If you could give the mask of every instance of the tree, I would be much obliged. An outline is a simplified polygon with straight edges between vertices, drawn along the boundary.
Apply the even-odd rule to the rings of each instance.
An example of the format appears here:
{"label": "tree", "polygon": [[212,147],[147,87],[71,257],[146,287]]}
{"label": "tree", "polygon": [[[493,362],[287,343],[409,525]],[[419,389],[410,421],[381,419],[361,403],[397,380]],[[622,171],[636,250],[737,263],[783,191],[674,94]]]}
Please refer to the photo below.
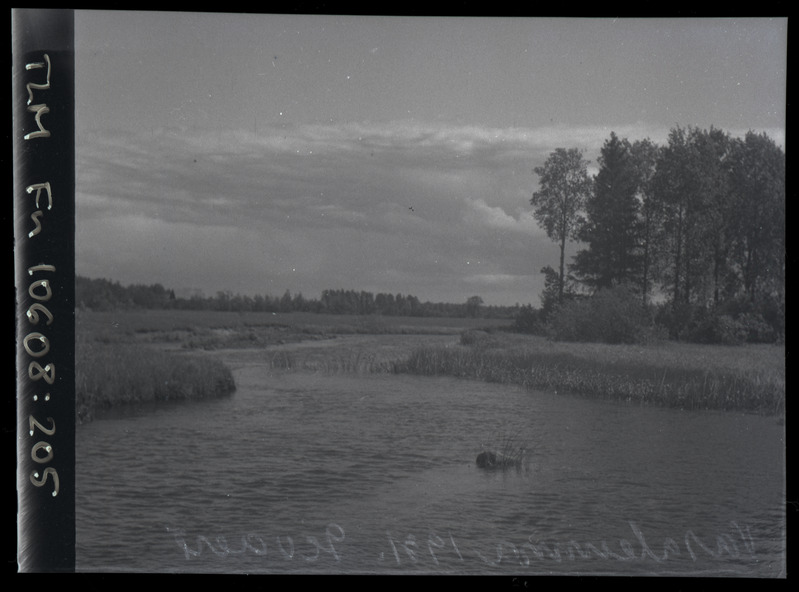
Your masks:
{"label": "tree", "polygon": [[714,307],[721,305],[724,288],[728,283],[729,270],[728,261],[733,229],[732,221],[733,215],[732,205],[730,156],[733,143],[728,134],[718,129],[711,127],[709,131],[695,130],[692,136],[695,155],[695,163],[701,173],[699,184],[701,213],[702,219],[700,225],[703,240],[697,243],[704,257],[712,263],[711,276],[709,281]]}
{"label": "tree", "polygon": [[287,289],[282,297],[279,302],[279,306],[280,312],[292,312],[292,296],[289,289]]}
{"label": "tree", "polygon": [[558,281],[558,302],[563,301],[565,270],[565,249],[567,240],[577,239],[577,232],[581,220],[579,215],[587,198],[591,194],[592,183],[587,171],[588,161],[584,160],[580,149],[569,149],[559,148],[550,154],[543,166],[534,168],[534,172],[539,176],[539,191],[533,193],[530,203],[535,207],[534,214],[536,220],[542,225],[550,239],[559,244],[560,252],[560,259]]}
{"label": "tree", "polygon": [[612,287],[619,284],[632,284],[638,287],[641,270],[641,255],[639,249],[639,203],[637,195],[639,185],[638,172],[631,151],[631,144],[625,139],[619,139],[613,132],[602,148],[599,160],[600,170],[594,178],[594,191],[585,201],[586,218],[577,233],[580,240],[586,243],[587,247],[576,254],[572,268],[579,280],[594,290]]}
{"label": "tree", "polygon": [[638,231],[640,256],[640,288],[642,303],[645,307],[648,303],[648,298],[654,280],[658,275],[659,264],[662,259],[660,232],[662,227],[663,215],[662,209],[655,198],[653,188],[653,179],[656,168],[659,149],[650,139],[633,142],[631,148],[634,164],[637,169],[637,177],[638,185],[636,194],[639,201]]}
{"label": "tree", "polygon": [[734,200],[736,177],[744,178],[752,173],[752,163],[734,162],[734,148],[738,143],[732,140],[727,133],[712,127],[708,130],[675,128],[671,131],[667,145],[660,153],[652,185],[654,198],[663,210],[663,237],[670,250],[670,261],[664,268],[663,281],[670,289],[673,307],[684,305],[696,305],[703,307],[710,301],[717,308],[736,291],[736,280],[731,258],[737,235],[741,234],[740,219],[748,215],[736,211],[739,207]]}
{"label": "tree", "polygon": [[479,308],[483,303],[483,299],[479,296],[472,296],[467,299],[465,308],[467,316],[474,318],[478,316]]}
{"label": "tree", "polygon": [[769,295],[784,303],[786,237],[785,228],[785,154],[767,135],[750,132],[733,146],[731,160],[732,188],[736,214],[732,221],[734,239],[731,250],[732,264],[741,278],[743,290],[749,300],[753,303],[763,296]]}
{"label": "tree", "polygon": [[552,313],[562,304],[567,301],[571,301],[577,297],[575,282],[573,277],[568,275],[564,278],[553,268],[548,265],[539,270],[545,276],[545,286],[540,296],[541,301],[540,318],[542,322],[547,321]]}
{"label": "tree", "polygon": [[217,292],[216,299],[214,305],[214,310],[225,311],[230,311],[230,302],[233,296],[232,292],[228,290],[221,290]]}
{"label": "tree", "polygon": [[358,314],[362,315],[366,315],[371,314],[375,312],[375,302],[374,295],[370,292],[365,291],[361,291],[359,295],[358,310]]}
{"label": "tree", "polygon": [[683,304],[688,304],[697,299],[710,266],[707,250],[708,228],[705,216],[707,212],[707,163],[703,157],[697,137],[701,132],[696,128],[687,130],[678,127],[671,130],[667,145],[661,150],[653,183],[655,195],[663,211],[663,236],[670,253],[670,261],[664,270],[663,278],[664,286],[671,291],[672,305],[675,309]]}
{"label": "tree", "polygon": [[305,311],[307,305],[305,300],[301,292],[297,292],[293,297],[291,306],[291,310],[299,312],[301,311]]}

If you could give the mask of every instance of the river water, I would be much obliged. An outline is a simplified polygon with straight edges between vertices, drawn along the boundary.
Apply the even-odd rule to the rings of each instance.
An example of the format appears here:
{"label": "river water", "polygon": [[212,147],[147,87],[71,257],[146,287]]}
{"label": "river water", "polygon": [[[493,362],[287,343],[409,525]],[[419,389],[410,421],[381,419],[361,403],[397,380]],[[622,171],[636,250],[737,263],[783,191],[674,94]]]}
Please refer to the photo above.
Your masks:
{"label": "river water", "polygon": [[[387,375],[335,375],[273,372],[261,364],[241,364],[234,370],[238,391],[228,399],[124,410],[77,428],[77,567],[78,571],[387,574],[573,574],[785,577],[785,429],[772,418],[727,413],[691,412],[616,404],[458,379]],[[526,443],[526,462],[516,469],[487,471],[474,464],[481,447],[510,435]]]}

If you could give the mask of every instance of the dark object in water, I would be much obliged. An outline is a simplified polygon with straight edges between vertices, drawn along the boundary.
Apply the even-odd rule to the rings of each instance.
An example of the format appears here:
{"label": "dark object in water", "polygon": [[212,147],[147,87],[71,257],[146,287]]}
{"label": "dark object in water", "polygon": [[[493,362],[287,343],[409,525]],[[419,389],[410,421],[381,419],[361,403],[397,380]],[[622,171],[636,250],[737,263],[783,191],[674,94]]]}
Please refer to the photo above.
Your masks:
{"label": "dark object in water", "polygon": [[515,456],[508,456],[498,452],[484,451],[477,455],[476,461],[477,467],[488,469],[518,467],[521,465],[521,455]]}
{"label": "dark object in water", "polygon": [[477,455],[476,462],[478,468],[490,470],[495,469],[504,469],[511,468],[520,469],[526,461],[526,446],[524,442],[519,440],[519,432],[511,434],[500,434],[498,437],[492,438],[493,442],[488,444],[481,444],[482,451]]}
{"label": "dark object in water", "polygon": [[496,466],[497,462],[496,455],[491,452],[482,452],[477,456],[476,463],[479,468],[490,468]]}

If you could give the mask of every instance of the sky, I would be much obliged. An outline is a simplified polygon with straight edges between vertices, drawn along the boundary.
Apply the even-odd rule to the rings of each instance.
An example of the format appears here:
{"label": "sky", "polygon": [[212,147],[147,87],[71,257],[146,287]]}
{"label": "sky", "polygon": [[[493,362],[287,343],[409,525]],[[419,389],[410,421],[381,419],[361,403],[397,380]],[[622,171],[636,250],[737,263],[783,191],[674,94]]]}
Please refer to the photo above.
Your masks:
{"label": "sky", "polygon": [[539,181],[533,171],[557,148],[581,148],[593,174],[600,148],[612,131],[632,141],[647,138],[662,145],[673,127],[719,128],[733,135],[762,131],[785,147],[787,19],[408,17],[167,12],[76,11],[76,268],[79,275],[128,283],[160,283],[182,295],[223,291],[280,296],[287,290],[315,299],[327,288],[411,294],[423,301],[462,302],[474,294],[493,305],[540,304],[544,265],[558,266],[558,248],[536,224],[529,201]]}

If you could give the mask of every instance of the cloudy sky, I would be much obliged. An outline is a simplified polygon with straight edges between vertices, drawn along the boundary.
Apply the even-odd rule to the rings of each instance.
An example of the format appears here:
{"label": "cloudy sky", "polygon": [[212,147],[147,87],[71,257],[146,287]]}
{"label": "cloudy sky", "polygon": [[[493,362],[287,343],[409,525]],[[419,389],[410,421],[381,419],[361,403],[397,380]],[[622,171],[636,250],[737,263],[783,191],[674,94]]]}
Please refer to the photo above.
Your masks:
{"label": "cloudy sky", "polygon": [[535,224],[529,200],[538,183],[534,171],[556,147],[581,148],[593,165],[611,131],[631,140],[649,138],[661,144],[673,126],[718,127],[736,136],[751,130],[765,132],[785,147],[787,19],[651,19],[449,18],[77,11],[76,20],[77,273],[126,283],[161,283],[183,294],[191,289],[280,295],[287,290],[316,298],[325,287],[412,294],[423,300],[458,302],[479,294],[487,304],[539,303],[543,265],[557,265],[557,248]]}

